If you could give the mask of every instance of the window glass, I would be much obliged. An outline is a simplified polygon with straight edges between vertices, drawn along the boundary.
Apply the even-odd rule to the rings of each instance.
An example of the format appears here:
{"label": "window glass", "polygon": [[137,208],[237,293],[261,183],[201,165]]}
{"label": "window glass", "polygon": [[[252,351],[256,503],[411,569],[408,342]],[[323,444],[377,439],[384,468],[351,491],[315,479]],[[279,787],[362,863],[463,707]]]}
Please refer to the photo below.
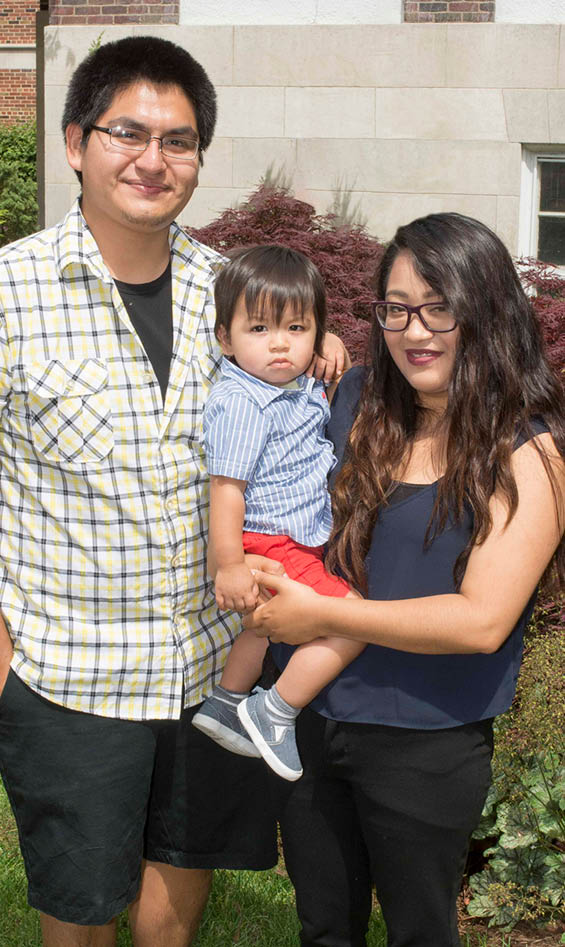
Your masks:
{"label": "window glass", "polygon": [[539,223],[538,251],[537,256],[541,261],[560,266],[565,265],[565,215],[562,217],[540,216]]}
{"label": "window glass", "polygon": [[565,161],[545,161],[541,160],[539,163],[540,179],[540,212],[565,212]]}
{"label": "window glass", "polygon": [[538,218],[537,237],[537,250],[535,254],[541,261],[558,266],[565,266],[565,158],[542,157],[538,159],[537,168],[539,205],[537,211]]}

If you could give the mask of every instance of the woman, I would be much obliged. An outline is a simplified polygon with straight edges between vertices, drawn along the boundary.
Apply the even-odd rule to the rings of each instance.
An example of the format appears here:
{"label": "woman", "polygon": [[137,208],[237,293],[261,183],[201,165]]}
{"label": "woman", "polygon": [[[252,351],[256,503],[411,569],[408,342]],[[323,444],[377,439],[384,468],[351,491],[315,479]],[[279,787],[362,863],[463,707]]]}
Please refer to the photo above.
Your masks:
{"label": "woman", "polygon": [[[334,526],[327,562],[367,596],[365,600],[329,599],[286,579],[257,576],[279,594],[245,621],[260,634],[294,645],[325,635],[342,635],[368,644],[364,651],[301,715],[297,734],[305,773],[288,798],[282,822],[285,857],[296,891],[303,947],[359,947],[364,944],[374,881],[388,931],[388,947],[453,947],[458,944],[456,905],[470,834],[478,821],[490,781],[493,717],[510,706],[520,662],[523,636],[541,577],[551,567],[561,581],[565,572],[565,550],[562,537],[565,514],[565,433],[563,393],[542,355],[539,330],[502,241],[480,222],[455,214],[436,214],[401,227],[385,253],[377,277],[377,297],[368,368],[349,371],[335,396],[329,433],[344,459],[334,487]],[[292,649],[274,644],[275,661],[283,667]]]}

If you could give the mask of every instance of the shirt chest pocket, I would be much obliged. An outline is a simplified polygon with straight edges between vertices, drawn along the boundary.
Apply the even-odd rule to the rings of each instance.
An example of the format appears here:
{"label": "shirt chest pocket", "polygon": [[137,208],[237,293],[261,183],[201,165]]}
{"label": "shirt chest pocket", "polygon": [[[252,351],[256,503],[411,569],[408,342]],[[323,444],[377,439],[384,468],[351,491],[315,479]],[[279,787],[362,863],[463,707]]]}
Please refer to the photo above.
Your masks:
{"label": "shirt chest pocket", "polygon": [[26,364],[23,370],[23,385],[26,399],[31,438],[36,449],[47,459],[71,465],[80,465],[96,463],[107,457],[114,445],[114,437],[108,389],[108,370],[104,362],[96,359],[56,360]]}

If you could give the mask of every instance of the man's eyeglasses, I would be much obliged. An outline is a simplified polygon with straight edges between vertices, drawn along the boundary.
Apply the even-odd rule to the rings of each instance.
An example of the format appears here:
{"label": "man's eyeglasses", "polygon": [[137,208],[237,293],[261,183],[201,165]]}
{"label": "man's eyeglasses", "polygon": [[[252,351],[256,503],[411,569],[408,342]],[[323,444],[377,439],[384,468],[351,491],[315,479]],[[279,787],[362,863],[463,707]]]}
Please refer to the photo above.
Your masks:
{"label": "man's eyeglasses", "polygon": [[456,322],[455,318],[443,302],[436,302],[428,303],[418,306],[411,306],[389,301],[377,301],[372,303],[373,312],[378,322],[384,330],[394,332],[401,332],[407,329],[414,314],[428,331],[435,333],[450,332],[456,328]]}
{"label": "man's eyeglasses", "polygon": [[161,137],[153,135],[146,131],[141,129],[122,126],[104,127],[93,124],[90,128],[109,135],[111,145],[121,150],[141,152],[145,151],[151,141],[156,139],[160,144],[160,152],[167,157],[185,160],[193,159],[199,152],[199,139],[195,137],[188,137],[169,134]]}

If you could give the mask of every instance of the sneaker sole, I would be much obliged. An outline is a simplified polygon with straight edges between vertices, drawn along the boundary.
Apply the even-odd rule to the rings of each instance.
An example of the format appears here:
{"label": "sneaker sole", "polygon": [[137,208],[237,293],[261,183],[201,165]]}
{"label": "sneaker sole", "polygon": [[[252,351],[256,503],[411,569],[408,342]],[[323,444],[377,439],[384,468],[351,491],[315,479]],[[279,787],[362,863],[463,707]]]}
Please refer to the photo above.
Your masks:
{"label": "sneaker sole", "polygon": [[237,712],[240,719],[256,747],[265,761],[276,774],[289,781],[297,781],[303,774],[303,770],[297,771],[290,768],[280,761],[262,735],[250,716],[245,705],[245,700],[237,706]]}
{"label": "sneaker sole", "polygon": [[192,723],[195,727],[223,748],[236,754],[253,758],[260,758],[261,754],[251,740],[237,734],[229,728],[223,725],[213,718],[203,714],[199,713],[193,717]]}

